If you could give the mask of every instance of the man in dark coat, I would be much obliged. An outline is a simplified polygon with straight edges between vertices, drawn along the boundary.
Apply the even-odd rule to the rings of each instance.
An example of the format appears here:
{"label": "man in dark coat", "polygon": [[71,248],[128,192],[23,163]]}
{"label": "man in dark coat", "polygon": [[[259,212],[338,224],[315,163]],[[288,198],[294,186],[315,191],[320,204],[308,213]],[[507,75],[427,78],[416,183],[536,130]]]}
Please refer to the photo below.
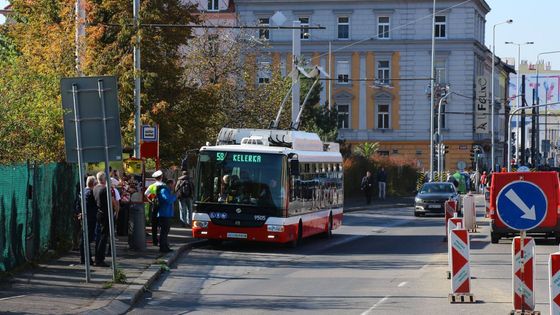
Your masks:
{"label": "man in dark coat", "polygon": [[366,198],[366,201],[368,205],[371,203],[372,191],[374,180],[372,175],[370,171],[367,171],[365,176],[362,178],[360,187],[362,191],[363,191]]}
{"label": "man in dark coat", "polygon": [[107,267],[109,266],[105,261],[105,255],[109,234],[109,209],[107,201],[107,193],[106,176],[104,172],[97,172],[97,179],[98,183],[93,190],[93,194],[97,207],[97,224],[100,226],[98,238],[96,243],[95,264],[97,266]]}

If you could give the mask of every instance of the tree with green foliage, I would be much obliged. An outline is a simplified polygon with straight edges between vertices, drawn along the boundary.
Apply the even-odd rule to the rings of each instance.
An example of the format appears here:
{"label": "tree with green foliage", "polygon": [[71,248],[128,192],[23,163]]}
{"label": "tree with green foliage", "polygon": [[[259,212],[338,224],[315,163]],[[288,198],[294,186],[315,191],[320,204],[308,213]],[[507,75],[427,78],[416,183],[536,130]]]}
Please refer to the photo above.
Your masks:
{"label": "tree with green foliage", "polygon": [[365,142],[356,146],[354,150],[355,155],[360,156],[367,158],[371,158],[379,149],[379,143],[377,142],[373,143],[369,142]]}
{"label": "tree with green foliage", "polygon": [[[58,161],[64,159],[61,98],[59,82],[62,77],[75,76],[74,37],[74,1],[64,0],[12,0],[14,22],[1,26],[0,55],[0,109],[5,116],[0,127],[0,162],[5,163],[31,159],[39,161]],[[132,48],[138,35],[142,40],[142,118],[144,123],[161,123],[161,157],[175,158],[175,147],[187,145],[186,141],[175,141],[176,126],[170,126],[168,118],[176,114],[172,110],[203,107],[197,102],[208,99],[208,92],[185,89],[181,81],[184,67],[181,63],[181,48],[185,46],[190,35],[190,28],[164,28],[142,27],[136,30],[130,26],[132,19],[132,2],[123,0],[95,0],[86,3],[87,19],[85,54],[83,65],[83,75],[114,75],[118,77],[123,140],[126,147],[132,145],[134,136],[133,127],[134,110],[133,97],[133,65]],[[160,2],[142,2],[140,23],[165,23],[188,24],[196,21],[193,15],[194,7],[179,0]],[[182,116],[188,125],[205,125],[203,108],[197,113]]]}

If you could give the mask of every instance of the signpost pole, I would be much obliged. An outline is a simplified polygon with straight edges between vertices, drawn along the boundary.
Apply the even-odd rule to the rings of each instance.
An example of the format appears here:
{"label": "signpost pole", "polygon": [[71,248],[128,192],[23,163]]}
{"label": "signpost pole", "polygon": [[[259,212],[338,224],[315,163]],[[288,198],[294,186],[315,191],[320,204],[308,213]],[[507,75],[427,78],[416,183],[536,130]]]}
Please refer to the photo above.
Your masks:
{"label": "signpost pole", "polygon": [[521,288],[522,286],[521,295],[521,313],[523,314],[525,310],[525,293],[524,286],[526,282],[525,281],[525,258],[524,247],[526,235],[526,231],[521,229],[520,234],[520,261],[521,265],[520,272],[521,284],[522,282]]}
{"label": "signpost pole", "polygon": [[110,119],[106,114],[104,95],[103,81],[98,79],[98,90],[101,107],[103,123],[103,137],[105,152],[105,166],[106,182],[107,194],[108,212],[110,240],[111,249],[112,263],[113,281],[116,281],[116,256],[114,222],[112,202],[111,181],[109,170],[109,149],[107,135],[107,119]]}
{"label": "signpost pole", "polygon": [[77,84],[73,84],[72,86],[74,117],[76,136],[76,144],[78,164],[78,168],[80,191],[80,200],[82,219],[82,238],[84,251],[84,262],[86,277],[86,283],[89,283],[90,279],[90,247],[88,231],[87,212],[84,191],[84,183],[82,163],[82,154],[81,133],[78,103],[78,88]]}

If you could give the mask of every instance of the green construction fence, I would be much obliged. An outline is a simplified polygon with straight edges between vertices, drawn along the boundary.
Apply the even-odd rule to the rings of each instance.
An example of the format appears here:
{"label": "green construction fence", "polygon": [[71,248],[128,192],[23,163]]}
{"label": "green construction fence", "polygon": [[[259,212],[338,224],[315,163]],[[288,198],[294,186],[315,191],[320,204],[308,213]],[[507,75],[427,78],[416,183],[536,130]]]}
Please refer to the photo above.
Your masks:
{"label": "green construction fence", "polygon": [[76,224],[73,213],[74,201],[76,197],[76,186],[79,180],[77,166],[63,163],[41,164],[28,163],[15,165],[0,165],[0,272],[12,269],[26,262],[35,260],[49,250],[69,249],[72,245],[75,237]]}

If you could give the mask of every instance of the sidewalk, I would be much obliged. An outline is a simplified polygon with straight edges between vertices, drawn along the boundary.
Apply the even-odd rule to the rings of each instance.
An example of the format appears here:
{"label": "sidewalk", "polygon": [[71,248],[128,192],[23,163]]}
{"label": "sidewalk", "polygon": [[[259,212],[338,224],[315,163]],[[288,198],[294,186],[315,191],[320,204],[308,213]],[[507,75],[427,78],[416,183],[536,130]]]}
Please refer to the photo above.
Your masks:
{"label": "sidewalk", "polygon": [[[123,314],[140,297],[143,292],[144,287],[148,287],[159,275],[162,271],[161,264],[172,265],[182,252],[190,248],[192,244],[200,241],[192,238],[191,230],[174,225],[171,229],[169,237],[171,246],[174,251],[163,255],[159,253],[159,248],[151,245],[151,238],[147,237],[149,241],[146,251],[140,252],[128,250],[127,236],[117,236],[116,246],[117,252],[117,264],[127,277],[127,284],[108,284],[112,279],[112,268],[91,266],[91,282],[85,283],[85,267],[79,264],[79,251],[71,251],[58,258],[49,260],[31,269],[19,273],[0,284],[0,313],[63,314]],[[111,263],[110,255],[105,261]]]}
{"label": "sidewalk", "polygon": [[414,205],[414,196],[396,197],[388,197],[384,200],[380,200],[374,197],[370,205],[366,205],[365,197],[361,196],[360,197],[346,198],[344,204],[344,212],[350,212],[371,209],[381,209],[395,207],[406,207]]}
{"label": "sidewalk", "polygon": [[[117,236],[116,246],[118,268],[122,270],[127,278],[127,284],[113,284],[109,287],[108,283],[112,280],[112,268],[91,266],[91,281],[86,284],[84,266],[79,264],[79,252],[71,251],[58,258],[54,258],[38,265],[34,268],[18,273],[4,283],[0,283],[0,313],[61,314],[123,314],[133,305],[151,283],[157,279],[162,271],[161,264],[172,265],[183,252],[191,248],[193,244],[203,241],[193,239],[190,229],[183,228],[176,224],[172,228],[170,234],[170,242],[174,251],[164,255],[159,254],[158,247],[151,246],[151,238],[147,237],[148,242],[147,250],[143,252],[128,250],[127,236]],[[345,200],[345,212],[412,205],[415,197],[392,197],[382,201],[374,199],[371,205],[366,205],[363,198],[352,198]],[[105,260],[110,263],[110,256]]]}

